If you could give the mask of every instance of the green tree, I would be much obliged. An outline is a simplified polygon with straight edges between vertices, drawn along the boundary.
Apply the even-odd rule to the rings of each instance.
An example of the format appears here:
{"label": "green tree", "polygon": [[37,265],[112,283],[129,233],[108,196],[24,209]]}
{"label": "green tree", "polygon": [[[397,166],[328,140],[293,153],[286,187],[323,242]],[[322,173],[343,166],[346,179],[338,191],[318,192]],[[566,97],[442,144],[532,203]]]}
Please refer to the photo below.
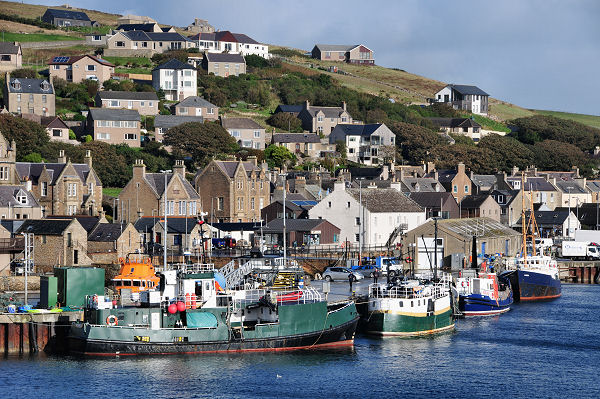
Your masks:
{"label": "green tree", "polygon": [[346,159],[347,157],[347,147],[344,141],[343,140],[339,140],[335,142],[336,146],[336,152],[340,154],[340,156],[342,159]]}
{"label": "green tree", "polygon": [[40,124],[18,117],[13,116],[9,114],[2,114],[0,117],[0,131],[9,142],[14,140],[17,148],[17,160],[23,160],[24,156],[30,153],[41,153],[41,149],[49,142],[49,137],[46,131]]}
{"label": "green tree", "polygon": [[501,171],[509,172],[513,166],[517,166],[522,170],[526,168],[534,162],[534,153],[528,146],[511,137],[503,136],[494,134],[483,137],[477,146],[482,149],[486,149],[490,151],[492,155],[492,159],[495,164],[495,168]]}
{"label": "green tree", "polygon": [[234,138],[230,136],[226,130],[217,123],[209,122],[202,123],[194,122],[188,122],[170,129],[165,133],[163,142],[165,146],[171,146],[175,152],[187,157],[191,157],[196,164],[202,165],[206,164],[209,158],[214,157],[219,154],[232,154],[239,148]]}
{"label": "green tree", "polygon": [[515,119],[510,123],[516,127],[515,131],[512,135],[520,141],[529,144],[534,144],[540,141],[547,140],[552,140],[575,145],[584,151],[589,151],[593,150],[595,146],[600,145],[600,130],[574,121],[565,120],[551,116],[539,115],[528,117]]}
{"label": "green tree", "polygon": [[43,160],[42,156],[38,153],[34,153],[36,152],[28,154],[24,158],[23,156],[23,161],[26,162],[30,162],[39,163],[43,161]]}
{"label": "green tree", "polygon": [[295,155],[289,151],[286,147],[273,145],[269,145],[265,150],[265,158],[270,168],[278,167],[280,168],[284,165],[290,167],[294,165],[297,159]]}
{"label": "green tree", "polygon": [[34,69],[28,68],[20,68],[22,69],[17,69],[11,72],[10,75],[11,78],[38,78],[38,74],[37,73]]}
{"label": "green tree", "polygon": [[270,125],[274,127],[283,131],[295,132],[299,133],[303,132],[301,120],[292,114],[284,112],[280,112],[270,116],[266,121]]}
{"label": "green tree", "polygon": [[447,147],[449,143],[438,134],[424,127],[412,124],[401,122],[395,122],[388,127],[396,134],[396,145],[399,147],[402,158],[415,164],[419,164],[423,162],[431,161],[435,159],[432,154],[433,150],[438,147]]}

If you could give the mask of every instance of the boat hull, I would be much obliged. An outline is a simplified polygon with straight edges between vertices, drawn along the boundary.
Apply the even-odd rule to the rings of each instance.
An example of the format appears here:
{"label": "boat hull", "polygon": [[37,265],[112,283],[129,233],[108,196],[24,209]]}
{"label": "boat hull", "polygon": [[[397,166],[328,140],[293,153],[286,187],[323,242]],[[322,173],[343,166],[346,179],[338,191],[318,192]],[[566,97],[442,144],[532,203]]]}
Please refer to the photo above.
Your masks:
{"label": "boat hull", "polygon": [[465,317],[482,316],[491,316],[503,313],[509,311],[513,302],[512,293],[504,300],[494,300],[487,296],[483,295],[472,294],[464,296],[462,294],[459,298],[459,310]]}
{"label": "boat hull", "polygon": [[371,335],[384,336],[395,336],[412,337],[436,334],[448,331],[454,329],[454,323],[452,311],[450,307],[438,312],[420,315],[414,315],[398,313],[394,312],[378,311],[371,312],[364,321],[364,328],[367,333]]}
{"label": "boat hull", "polygon": [[540,272],[527,270],[517,270],[504,273],[510,279],[513,290],[515,302],[521,301],[526,302],[550,300],[557,298],[561,296],[561,282],[557,275],[554,275]]}

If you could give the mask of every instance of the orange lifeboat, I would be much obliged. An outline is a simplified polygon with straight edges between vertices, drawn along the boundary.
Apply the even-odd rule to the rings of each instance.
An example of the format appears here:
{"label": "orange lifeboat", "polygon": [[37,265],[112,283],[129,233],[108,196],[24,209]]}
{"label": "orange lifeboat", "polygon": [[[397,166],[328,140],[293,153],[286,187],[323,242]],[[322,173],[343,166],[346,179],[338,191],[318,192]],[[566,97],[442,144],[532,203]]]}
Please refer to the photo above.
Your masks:
{"label": "orange lifeboat", "polygon": [[157,287],[160,281],[159,277],[155,276],[155,271],[150,258],[133,259],[128,256],[126,259],[118,258],[121,265],[120,273],[112,280],[114,288],[120,294],[122,289],[130,289],[132,293],[136,293]]}

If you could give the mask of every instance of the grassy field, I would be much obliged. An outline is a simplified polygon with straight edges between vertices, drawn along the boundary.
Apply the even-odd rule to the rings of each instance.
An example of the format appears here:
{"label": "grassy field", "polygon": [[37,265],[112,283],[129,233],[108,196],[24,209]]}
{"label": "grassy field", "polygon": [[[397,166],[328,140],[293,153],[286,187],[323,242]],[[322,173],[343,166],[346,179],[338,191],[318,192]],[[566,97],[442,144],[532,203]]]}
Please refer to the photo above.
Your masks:
{"label": "grassy field", "polygon": [[558,118],[570,120],[574,121],[596,128],[600,128],[600,116],[594,115],[590,115],[573,113],[561,112],[557,111],[535,110],[531,110],[538,114],[553,116]]}
{"label": "grassy field", "polygon": [[122,188],[103,188],[103,190],[102,190],[104,195],[115,197],[119,197],[118,196],[122,190]]}
{"label": "grassy field", "polygon": [[43,65],[47,68],[46,63],[54,56],[60,55],[67,56],[72,56],[84,54],[92,54],[97,47],[82,45],[61,48],[43,49],[23,49],[23,64],[32,65]]}
{"label": "grassy field", "polygon": [[33,33],[29,33],[25,34],[8,32],[2,32],[3,41],[10,42],[18,41],[19,42],[39,42],[79,40],[83,40],[83,38],[74,36],[70,36],[57,34]]}
{"label": "grassy field", "polygon": [[[47,6],[21,3],[21,2],[0,1],[0,9],[2,9],[4,13],[11,14],[34,19],[42,16],[48,7]],[[72,10],[81,11],[85,12],[91,20],[96,20],[102,25],[116,25],[120,15],[101,12],[93,10],[89,10],[77,8],[73,8]],[[51,8],[64,9],[64,7],[58,6],[54,6]]]}

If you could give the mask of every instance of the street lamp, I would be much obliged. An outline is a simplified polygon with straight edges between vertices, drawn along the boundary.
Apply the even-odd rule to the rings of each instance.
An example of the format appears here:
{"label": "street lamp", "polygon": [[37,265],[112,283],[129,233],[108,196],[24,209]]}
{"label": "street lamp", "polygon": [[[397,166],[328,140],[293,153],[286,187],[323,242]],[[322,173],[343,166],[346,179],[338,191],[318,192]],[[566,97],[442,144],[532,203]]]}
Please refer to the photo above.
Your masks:
{"label": "street lamp", "polygon": [[164,221],[163,254],[163,266],[166,271],[167,265],[167,212],[168,214],[167,207],[168,203],[167,202],[167,182],[168,174],[172,172],[172,170],[160,170],[164,175]]}

